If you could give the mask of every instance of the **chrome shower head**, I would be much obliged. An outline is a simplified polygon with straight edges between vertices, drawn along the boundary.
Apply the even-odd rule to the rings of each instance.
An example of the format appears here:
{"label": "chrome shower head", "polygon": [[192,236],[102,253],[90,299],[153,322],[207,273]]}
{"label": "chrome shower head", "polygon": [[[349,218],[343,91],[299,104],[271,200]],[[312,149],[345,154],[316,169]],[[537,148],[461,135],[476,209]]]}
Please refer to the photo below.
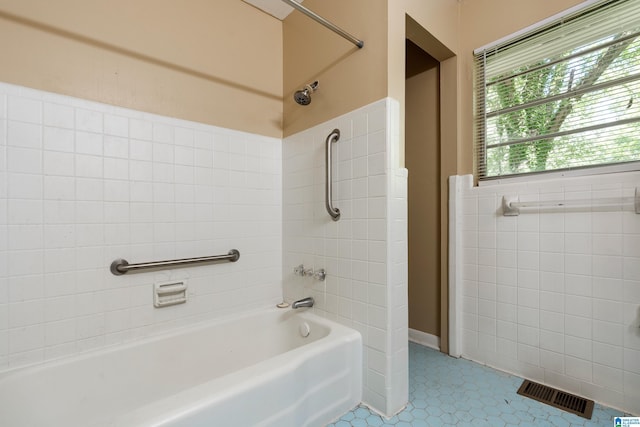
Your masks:
{"label": "chrome shower head", "polygon": [[302,90],[296,91],[294,95],[294,99],[298,104],[302,105],[306,105],[310,104],[311,100],[311,94],[317,89],[319,82],[315,80],[314,82],[306,85]]}
{"label": "chrome shower head", "polygon": [[295,92],[294,96],[294,100],[299,104],[302,105],[306,105],[310,104],[311,100],[311,97],[309,92],[306,88],[302,90],[300,90]]}

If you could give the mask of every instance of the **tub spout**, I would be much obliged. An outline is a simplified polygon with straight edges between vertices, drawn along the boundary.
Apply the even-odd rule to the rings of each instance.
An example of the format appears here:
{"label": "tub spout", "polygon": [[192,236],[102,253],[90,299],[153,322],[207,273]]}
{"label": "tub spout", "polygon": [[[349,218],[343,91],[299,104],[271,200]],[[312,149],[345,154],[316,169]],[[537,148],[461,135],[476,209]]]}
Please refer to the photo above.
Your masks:
{"label": "tub spout", "polygon": [[314,304],[314,300],[312,297],[309,297],[293,302],[291,306],[294,310],[295,309],[303,307],[312,307]]}

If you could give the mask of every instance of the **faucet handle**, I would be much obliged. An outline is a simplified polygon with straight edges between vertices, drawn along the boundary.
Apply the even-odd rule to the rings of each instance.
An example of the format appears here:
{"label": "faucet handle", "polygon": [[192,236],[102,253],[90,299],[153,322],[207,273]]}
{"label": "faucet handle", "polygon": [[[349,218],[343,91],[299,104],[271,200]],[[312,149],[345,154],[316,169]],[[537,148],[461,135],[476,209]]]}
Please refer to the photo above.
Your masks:
{"label": "faucet handle", "polygon": [[325,269],[320,269],[314,272],[313,276],[316,280],[323,281],[324,281],[326,277],[326,273]]}
{"label": "faucet handle", "polygon": [[312,277],[317,280],[324,281],[326,277],[326,273],[325,269],[320,269],[314,272],[313,268],[309,268],[305,269],[304,265],[301,264],[294,268],[294,274],[299,276],[306,277]]}

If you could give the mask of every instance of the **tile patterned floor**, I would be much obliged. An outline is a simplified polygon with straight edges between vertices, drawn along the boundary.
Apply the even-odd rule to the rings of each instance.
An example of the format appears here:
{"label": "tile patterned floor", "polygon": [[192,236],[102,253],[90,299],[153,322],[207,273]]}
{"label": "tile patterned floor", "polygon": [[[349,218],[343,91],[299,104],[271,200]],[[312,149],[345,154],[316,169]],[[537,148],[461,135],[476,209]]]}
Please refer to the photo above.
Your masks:
{"label": "tile patterned floor", "polygon": [[346,414],[337,421],[326,427],[366,427],[370,426],[383,427],[450,427],[480,426],[493,427],[576,427],[613,426],[614,416],[624,416],[621,412],[596,404],[591,421],[521,396],[516,393],[522,382],[522,378],[506,374],[466,360],[451,358],[439,352],[413,343],[409,343],[410,360],[409,403],[406,409],[391,419],[386,419],[361,406]]}

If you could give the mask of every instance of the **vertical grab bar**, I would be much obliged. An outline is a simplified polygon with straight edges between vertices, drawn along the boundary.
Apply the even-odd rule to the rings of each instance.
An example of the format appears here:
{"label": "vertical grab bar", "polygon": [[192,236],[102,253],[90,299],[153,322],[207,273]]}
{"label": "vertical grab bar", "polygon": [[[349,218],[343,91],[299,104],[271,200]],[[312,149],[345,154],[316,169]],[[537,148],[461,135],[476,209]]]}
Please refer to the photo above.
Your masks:
{"label": "vertical grab bar", "polygon": [[327,211],[333,220],[337,222],[340,218],[340,211],[338,208],[334,208],[332,204],[332,174],[331,170],[332,156],[332,144],[338,141],[340,137],[340,133],[339,129],[334,129],[328,136],[326,140],[326,177],[325,194],[326,198],[325,203]]}

